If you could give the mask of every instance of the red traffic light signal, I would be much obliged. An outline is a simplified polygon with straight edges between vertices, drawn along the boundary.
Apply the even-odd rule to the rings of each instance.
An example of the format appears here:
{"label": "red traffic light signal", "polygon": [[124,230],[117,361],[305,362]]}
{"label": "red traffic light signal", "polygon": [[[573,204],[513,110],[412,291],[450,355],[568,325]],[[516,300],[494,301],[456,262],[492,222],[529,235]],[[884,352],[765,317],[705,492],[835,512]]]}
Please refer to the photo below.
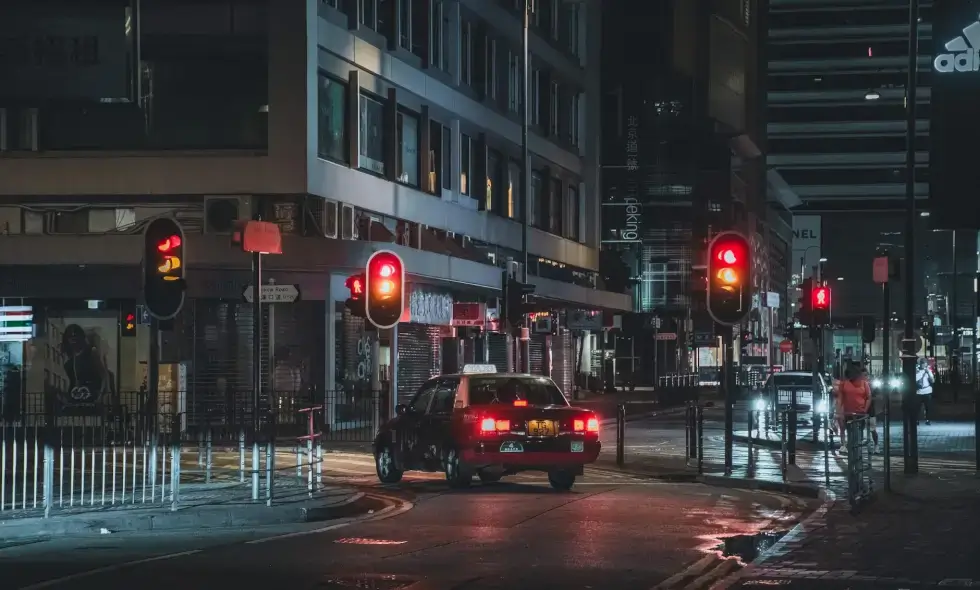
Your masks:
{"label": "red traffic light signal", "polygon": [[709,245],[707,298],[709,315],[717,322],[726,325],[733,325],[741,322],[751,308],[752,269],[751,264],[751,251],[748,239],[738,232],[723,232],[715,237]]}
{"label": "red traffic light signal", "polygon": [[831,291],[829,287],[825,286],[820,286],[812,289],[811,302],[812,309],[817,310],[826,310],[830,308],[831,300]]}
{"label": "red traffic light signal", "polygon": [[366,292],[365,309],[365,315],[370,322],[380,329],[386,329],[397,325],[401,318],[404,307],[404,266],[400,257],[393,252],[383,250],[375,253],[369,258],[366,267],[364,288]]}

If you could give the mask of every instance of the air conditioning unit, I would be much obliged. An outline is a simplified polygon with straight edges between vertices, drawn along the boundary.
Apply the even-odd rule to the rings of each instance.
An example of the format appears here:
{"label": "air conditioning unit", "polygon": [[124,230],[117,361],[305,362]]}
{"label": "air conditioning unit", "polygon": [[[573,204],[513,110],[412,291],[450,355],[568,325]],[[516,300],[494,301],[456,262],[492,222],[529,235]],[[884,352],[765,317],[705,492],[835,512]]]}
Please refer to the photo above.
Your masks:
{"label": "air conditioning unit", "polygon": [[304,229],[304,235],[315,235],[335,239],[338,233],[338,203],[321,197],[311,195],[307,197],[304,208],[306,221]]}
{"label": "air conditioning unit", "polygon": [[341,204],[340,229],[341,239],[350,240],[354,240],[358,239],[355,221],[354,206],[347,204]]}
{"label": "air conditioning unit", "polygon": [[250,219],[247,199],[240,197],[216,197],[204,199],[204,233],[209,234],[231,234],[237,221]]}

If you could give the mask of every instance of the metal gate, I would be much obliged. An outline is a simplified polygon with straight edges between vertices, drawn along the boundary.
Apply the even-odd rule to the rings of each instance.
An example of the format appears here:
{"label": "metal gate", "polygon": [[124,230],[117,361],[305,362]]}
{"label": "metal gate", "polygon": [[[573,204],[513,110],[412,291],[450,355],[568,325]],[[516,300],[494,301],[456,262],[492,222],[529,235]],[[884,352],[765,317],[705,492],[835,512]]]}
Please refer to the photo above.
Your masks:
{"label": "metal gate", "polygon": [[398,377],[398,403],[407,403],[425,381],[441,373],[441,343],[442,331],[440,327],[421,324],[398,324],[398,361],[397,365]]}
{"label": "metal gate", "polygon": [[508,357],[510,353],[508,345],[508,339],[506,334],[495,333],[491,333],[488,340],[489,358],[490,364],[495,365],[499,372],[506,372],[508,365]]}

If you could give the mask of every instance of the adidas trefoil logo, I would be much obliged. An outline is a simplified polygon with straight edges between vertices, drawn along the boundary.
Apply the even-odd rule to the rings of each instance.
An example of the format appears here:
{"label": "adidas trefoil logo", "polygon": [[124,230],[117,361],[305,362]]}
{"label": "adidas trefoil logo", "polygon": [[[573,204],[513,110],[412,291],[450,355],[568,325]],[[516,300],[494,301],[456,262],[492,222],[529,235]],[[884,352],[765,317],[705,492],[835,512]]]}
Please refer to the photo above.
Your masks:
{"label": "adidas trefoil logo", "polygon": [[972,72],[980,70],[980,20],[963,29],[964,36],[959,36],[945,44],[946,50],[952,53],[939,54],[935,57],[934,67],[937,72],[947,73],[955,71],[960,72]]}

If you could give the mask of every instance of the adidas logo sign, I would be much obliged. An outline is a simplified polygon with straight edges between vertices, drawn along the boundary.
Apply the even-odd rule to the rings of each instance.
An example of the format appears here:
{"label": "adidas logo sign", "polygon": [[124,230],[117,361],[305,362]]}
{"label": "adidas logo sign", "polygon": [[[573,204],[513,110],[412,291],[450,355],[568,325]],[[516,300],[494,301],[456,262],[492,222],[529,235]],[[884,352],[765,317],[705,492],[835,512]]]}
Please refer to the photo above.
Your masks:
{"label": "adidas logo sign", "polygon": [[946,73],[955,71],[960,72],[969,72],[980,71],[980,20],[963,29],[964,36],[960,36],[945,44],[946,50],[952,53],[939,54],[935,57],[934,68],[938,72]]}

